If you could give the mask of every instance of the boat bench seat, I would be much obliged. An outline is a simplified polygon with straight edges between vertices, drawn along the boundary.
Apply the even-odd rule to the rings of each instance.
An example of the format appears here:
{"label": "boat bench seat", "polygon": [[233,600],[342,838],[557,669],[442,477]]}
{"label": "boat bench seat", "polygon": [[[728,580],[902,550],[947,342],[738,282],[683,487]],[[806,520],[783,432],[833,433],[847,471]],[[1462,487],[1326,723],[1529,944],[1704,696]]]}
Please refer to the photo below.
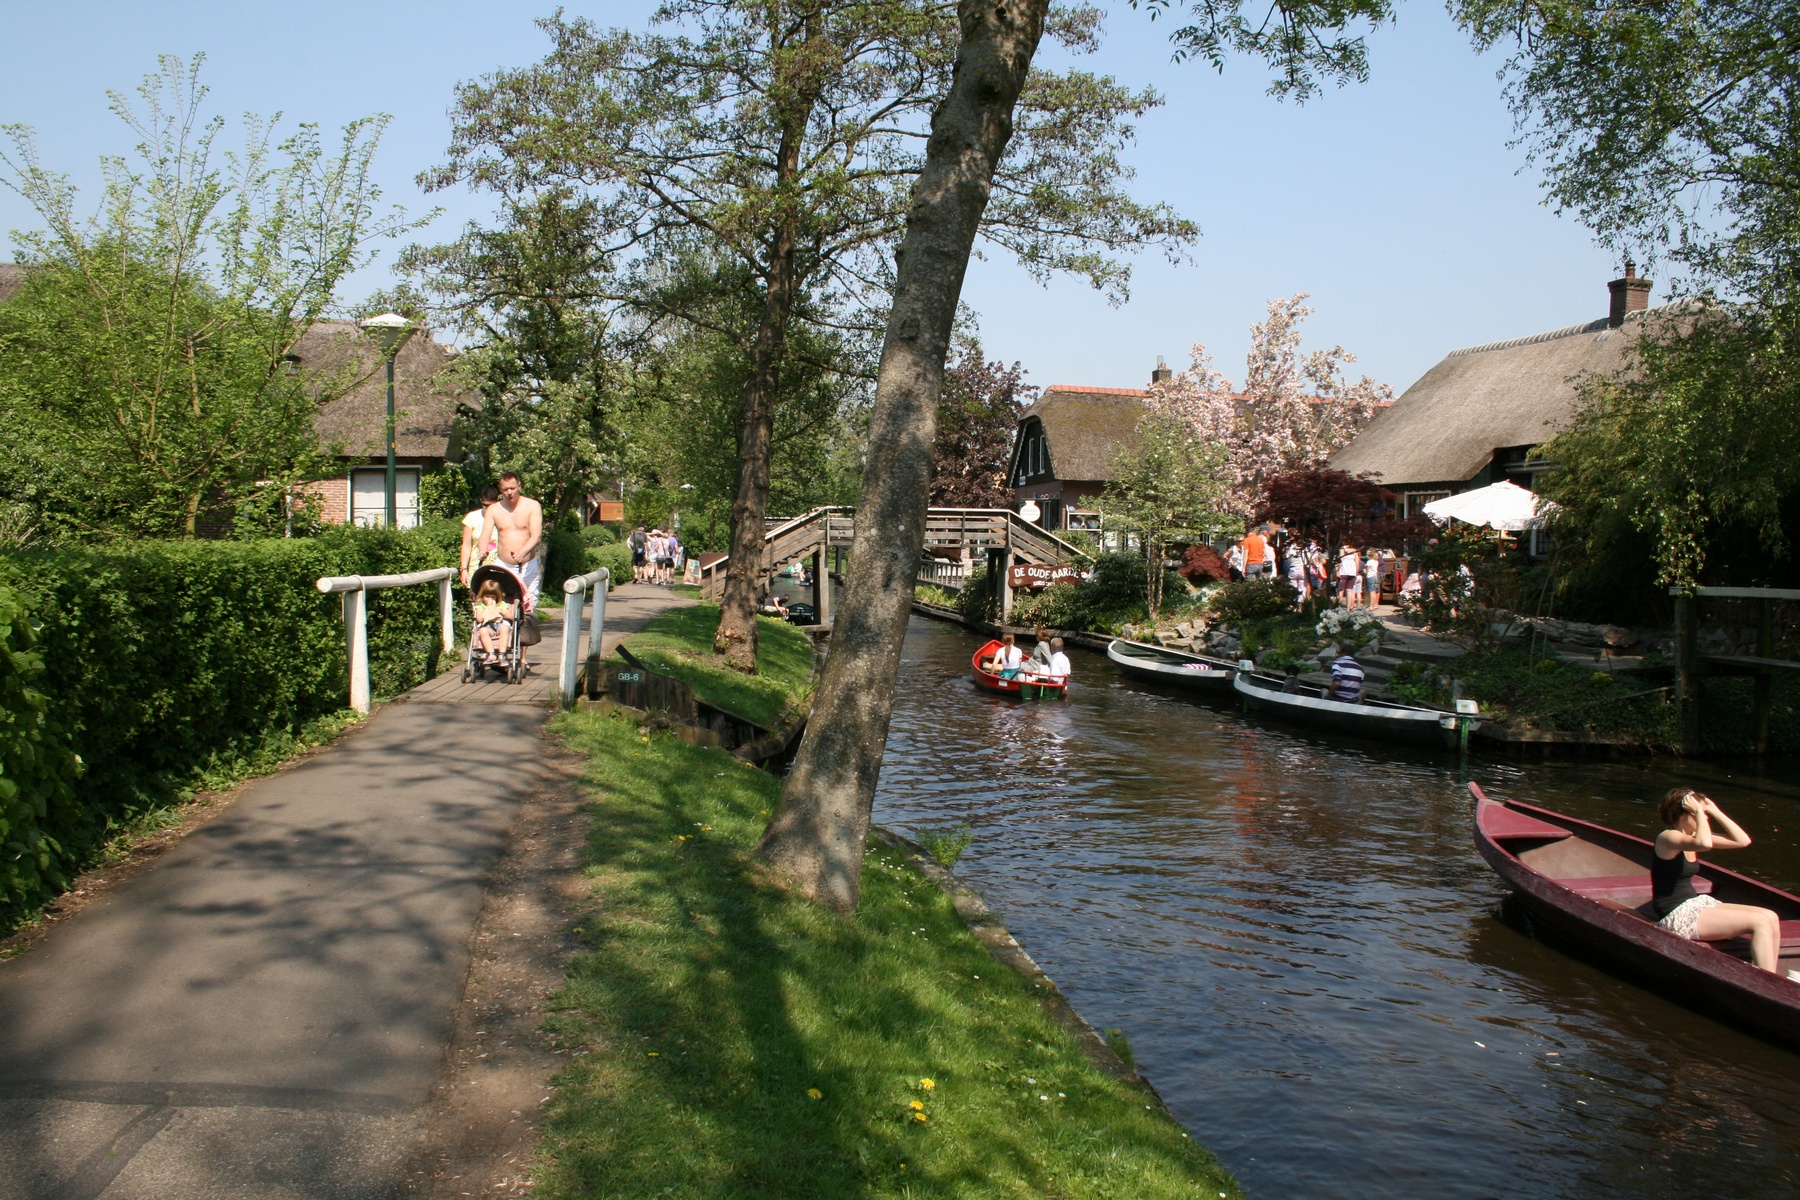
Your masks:
{"label": "boat bench seat", "polygon": [[1499,805],[1494,805],[1483,810],[1481,817],[1482,829],[1494,840],[1530,839],[1535,840],[1558,840],[1572,836],[1570,830],[1553,825],[1516,810]]}
{"label": "boat bench seat", "polygon": [[[1618,876],[1563,879],[1555,881],[1585,897],[1621,910],[1634,910],[1647,905],[1651,898],[1651,881],[1648,871],[1640,874]],[[1697,894],[1706,894],[1712,891],[1712,882],[1696,876],[1692,881]]]}

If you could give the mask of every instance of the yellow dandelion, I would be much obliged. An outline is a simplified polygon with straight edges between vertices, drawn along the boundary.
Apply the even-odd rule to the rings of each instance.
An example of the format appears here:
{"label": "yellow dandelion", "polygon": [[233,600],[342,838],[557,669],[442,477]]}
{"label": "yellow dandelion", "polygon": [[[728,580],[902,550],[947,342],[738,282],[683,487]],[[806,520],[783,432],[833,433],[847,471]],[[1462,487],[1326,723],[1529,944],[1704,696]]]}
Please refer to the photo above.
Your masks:
{"label": "yellow dandelion", "polygon": [[928,1119],[926,1114],[922,1112],[916,1112],[913,1114],[913,1118],[916,1122],[925,1123]]}
{"label": "yellow dandelion", "polygon": [[814,1100],[818,1100],[822,1099],[822,1093],[817,1087],[808,1088],[806,1093],[808,1097]]}
{"label": "yellow dandelion", "polygon": [[647,1052],[647,1057],[660,1057],[659,1052]]}
{"label": "yellow dandelion", "polygon": [[922,1090],[929,1091],[935,1090],[936,1085],[933,1079],[927,1078],[921,1078],[918,1085]]}
{"label": "yellow dandelion", "polygon": [[916,1112],[924,1111],[923,1110],[925,1106],[922,1101],[916,1100],[910,1101],[910,1107]]}

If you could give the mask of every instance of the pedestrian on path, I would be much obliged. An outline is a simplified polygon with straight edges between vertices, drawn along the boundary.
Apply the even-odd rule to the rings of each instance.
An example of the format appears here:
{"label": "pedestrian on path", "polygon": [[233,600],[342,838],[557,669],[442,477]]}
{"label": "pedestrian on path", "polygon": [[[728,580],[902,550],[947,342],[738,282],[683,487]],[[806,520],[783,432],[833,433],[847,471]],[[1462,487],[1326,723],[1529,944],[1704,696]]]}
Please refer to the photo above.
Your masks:
{"label": "pedestrian on path", "polygon": [[644,526],[639,524],[627,538],[627,544],[631,549],[634,583],[645,583],[647,568],[647,551],[648,537]]}
{"label": "pedestrian on path", "polygon": [[498,545],[498,561],[518,575],[525,591],[527,613],[535,613],[542,583],[542,560],[538,556],[542,541],[542,511],[538,501],[522,495],[522,481],[517,473],[508,471],[501,476],[499,482],[500,500],[488,508],[482,535],[483,544],[492,539]]}
{"label": "pedestrian on path", "polygon": [[487,510],[500,499],[499,489],[489,484],[481,490],[478,507],[466,514],[462,521],[463,527],[460,556],[460,574],[463,585],[467,588],[471,571],[497,553],[497,546],[482,539]]}

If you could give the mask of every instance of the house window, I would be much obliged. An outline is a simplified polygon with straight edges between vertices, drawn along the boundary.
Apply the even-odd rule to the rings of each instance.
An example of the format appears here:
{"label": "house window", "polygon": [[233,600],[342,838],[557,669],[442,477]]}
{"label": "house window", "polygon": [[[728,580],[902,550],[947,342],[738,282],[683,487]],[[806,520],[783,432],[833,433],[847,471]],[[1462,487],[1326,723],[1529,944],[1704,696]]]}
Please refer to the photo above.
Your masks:
{"label": "house window", "polygon": [[[351,472],[351,493],[350,522],[358,526],[378,527],[386,524],[386,468],[357,468]],[[396,526],[403,529],[417,527],[420,522],[418,498],[419,494],[420,468],[416,467],[398,467],[396,475]]]}
{"label": "house window", "polygon": [[1451,492],[1447,490],[1407,492],[1403,494],[1403,509],[1402,516],[1408,518],[1423,516],[1423,510],[1426,505],[1449,496]]}
{"label": "house window", "polygon": [[1101,529],[1101,514],[1097,512],[1071,510],[1066,511],[1067,520],[1066,529],[1097,532]]}

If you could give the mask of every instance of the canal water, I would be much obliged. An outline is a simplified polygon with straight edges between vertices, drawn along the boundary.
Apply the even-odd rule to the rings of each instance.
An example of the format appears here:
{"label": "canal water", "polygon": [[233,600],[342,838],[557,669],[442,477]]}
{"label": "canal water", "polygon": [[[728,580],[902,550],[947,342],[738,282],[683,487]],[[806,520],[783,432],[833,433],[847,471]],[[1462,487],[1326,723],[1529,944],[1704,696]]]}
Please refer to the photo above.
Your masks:
{"label": "canal water", "polygon": [[1451,756],[1304,735],[1123,677],[1102,655],[1075,653],[1076,681],[1066,702],[1025,703],[977,692],[966,678],[977,639],[959,627],[915,618],[909,632],[875,820],[904,829],[969,822],[976,838],[958,868],[1094,1026],[1123,1028],[1139,1065],[1186,1126],[1261,1200],[1431,1198],[1793,1197],[1800,1194],[1800,1057],[1723,1027],[1527,937],[1496,917],[1502,888],[1472,848],[1467,782],[1648,836],[1655,828],[1654,799],[1679,779],[1707,789],[1757,840],[1727,863],[1793,891],[1800,889],[1800,779],[1659,762],[1524,764],[1475,756],[1464,769]]}

